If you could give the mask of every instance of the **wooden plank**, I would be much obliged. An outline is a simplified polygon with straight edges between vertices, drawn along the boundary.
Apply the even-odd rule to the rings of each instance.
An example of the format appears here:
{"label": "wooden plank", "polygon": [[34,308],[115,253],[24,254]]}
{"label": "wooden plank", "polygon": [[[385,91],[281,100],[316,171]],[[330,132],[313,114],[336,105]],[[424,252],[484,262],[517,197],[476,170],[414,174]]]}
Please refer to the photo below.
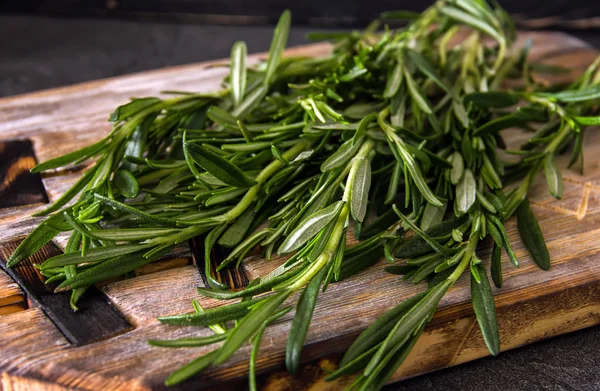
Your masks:
{"label": "wooden plank", "polygon": [[37,361],[45,357],[51,357],[60,351],[68,347],[69,343],[39,308],[33,308],[0,317],[0,346],[2,346],[2,353],[0,357],[0,367],[3,373],[8,372],[17,375],[30,366],[35,366]]}
{"label": "wooden plank", "polygon": [[22,291],[19,287],[4,271],[0,270],[0,310],[5,306],[18,304],[20,303],[24,303],[24,296]]}
{"label": "wooden plank", "polygon": [[[111,301],[122,313],[126,315],[131,323],[137,327],[152,323],[158,323],[157,317],[166,314],[191,311],[191,300],[197,297],[196,287],[205,285],[195,266],[189,265],[187,266],[116,282],[102,288],[103,292],[109,297]],[[152,293],[147,289],[151,287]]]}
{"label": "wooden plank", "polygon": [[44,260],[62,253],[58,247],[51,242],[45,245],[41,250],[12,269],[6,269],[6,262],[9,256],[18,246],[19,242],[0,243],[0,265],[19,285],[27,295],[29,300],[46,314],[70,342],[76,345],[83,345],[102,340],[127,331],[132,327],[126,320],[95,287],[90,287],[78,303],[79,311],[75,313],[70,306],[70,293],[66,292],[57,294],[53,293],[55,285],[45,284],[45,280],[34,265],[40,263]]}
{"label": "wooden plank", "polygon": [[[600,244],[597,240],[600,230],[600,170],[595,159],[587,159],[584,177],[573,170],[565,171],[565,195],[561,201],[553,200],[540,177],[532,189],[534,209],[547,239],[553,265],[549,272],[543,272],[534,265],[520,240],[513,223],[509,223],[509,235],[522,267],[514,270],[504,258],[505,285],[496,295],[503,350],[600,322]],[[9,347],[13,367],[0,366],[9,375],[11,387],[22,378],[78,389],[159,389],[167,373],[211,348],[169,350],[148,346],[147,338],[172,338],[211,333],[206,329],[166,326],[157,323],[156,316],[192,311],[190,300],[196,297],[195,287],[205,285],[195,266],[185,266],[112,283],[101,289],[136,328],[130,332],[92,344],[65,350],[63,354],[35,359],[35,365],[20,365],[29,362],[31,352]],[[227,70],[218,68],[205,69],[205,63],[106,80],[0,100],[0,139],[31,137],[38,159],[45,160],[100,138],[108,129],[106,114],[129,96],[155,95],[160,89],[187,89],[207,91],[216,87]],[[302,360],[309,364],[304,371],[310,379],[295,379],[279,374],[265,380],[267,389],[322,387],[336,387],[324,382],[318,364],[331,366],[356,335],[389,308],[423,288],[402,282],[398,277],[384,273],[382,263],[342,283],[332,285],[320,296]],[[462,278],[443,300],[439,311],[412,354],[393,379],[403,378],[488,355],[470,309],[468,281]],[[560,33],[524,34],[534,40],[533,56],[568,66],[573,70],[571,78],[594,59],[596,53],[580,42]],[[265,373],[282,368],[285,342],[292,314],[288,314],[265,332],[258,364],[259,371]],[[247,368],[248,346],[244,346],[229,362],[187,382],[182,388],[224,387],[220,381],[243,381]],[[0,210],[0,238],[23,236],[38,220],[23,217],[38,206]],[[42,178],[50,198],[54,199],[77,175],[62,171]],[[255,260],[245,262],[244,269],[250,279],[272,270],[280,260]],[[592,157],[600,152],[600,134],[588,131],[585,153]],[[318,55],[328,52],[328,44],[295,49],[295,54]],[[208,308],[223,303],[201,298],[202,305]],[[515,133],[511,139],[517,143],[524,135]],[[483,247],[480,255],[485,259],[490,250]],[[251,57],[255,62],[261,55]]]}

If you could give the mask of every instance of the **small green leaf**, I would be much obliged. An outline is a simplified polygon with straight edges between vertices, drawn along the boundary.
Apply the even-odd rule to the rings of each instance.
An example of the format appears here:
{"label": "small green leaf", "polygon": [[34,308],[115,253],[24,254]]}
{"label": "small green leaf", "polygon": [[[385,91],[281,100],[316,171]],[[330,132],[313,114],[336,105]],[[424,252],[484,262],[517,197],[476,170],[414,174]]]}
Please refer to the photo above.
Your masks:
{"label": "small green leaf", "polygon": [[532,121],[541,122],[548,122],[548,114],[546,109],[542,107],[535,106],[531,106],[522,106],[517,108],[517,112],[525,116],[525,117],[529,117]]}
{"label": "small green leaf", "polygon": [[456,100],[453,103],[453,111],[456,117],[464,128],[467,129],[469,128],[470,121],[468,116],[464,104]]}
{"label": "small green leaf", "polygon": [[181,229],[173,228],[109,228],[107,229],[90,230],[86,232],[86,234],[96,239],[102,240],[121,241],[140,241],[169,235],[178,233]]}
{"label": "small green leaf", "polygon": [[363,67],[357,66],[355,66],[349,70],[346,74],[340,76],[339,79],[342,82],[350,82],[368,73],[368,69]]}
{"label": "small green leaf", "polygon": [[[149,244],[124,244],[108,247],[98,247],[90,249],[84,257],[79,253],[71,253],[58,255],[48,259],[40,265],[40,270],[82,263],[93,263],[128,254],[140,251],[152,246]],[[77,276],[81,276],[82,273]]]}
{"label": "small green leaf", "polygon": [[213,364],[219,353],[221,349],[217,349],[208,353],[193,360],[187,364],[170,374],[165,381],[165,386],[170,387],[179,384],[188,379],[196,374],[201,372]]}
{"label": "small green leaf", "polygon": [[464,174],[464,162],[462,156],[459,152],[454,152],[449,159],[452,165],[452,168],[450,172],[450,179],[451,183],[455,185],[459,183],[462,178]]}
{"label": "small green leaf", "polygon": [[326,226],[337,217],[344,204],[344,201],[338,201],[323,209],[317,211],[306,218],[290,233],[280,247],[278,251],[279,254],[284,254],[289,253],[298,249],[320,232]]}
{"label": "small green leaf", "polygon": [[220,236],[227,227],[226,224],[222,224],[222,225],[214,227],[206,236],[204,240],[204,275],[208,281],[208,285],[216,290],[223,290],[228,289],[228,285],[222,283],[216,279],[214,277],[212,265],[212,252],[213,248]]}
{"label": "small green leaf", "polygon": [[430,248],[444,256],[448,257],[454,254],[452,251],[439,243],[425,232],[420,229],[407,217],[399,211],[395,205],[393,205],[394,210],[404,223],[408,225],[411,230],[412,230],[429,245]]}
{"label": "small green leaf", "polygon": [[491,261],[490,270],[492,278],[494,284],[497,288],[501,288],[503,284],[502,268],[501,263],[501,253],[502,247],[496,243],[494,243],[491,256]]}
{"label": "small green leaf", "polygon": [[432,80],[445,91],[452,95],[455,95],[441,79],[433,65],[418,52],[414,50],[408,49],[406,52],[411,61],[414,63],[419,70]]}
{"label": "small green leaf", "polygon": [[441,223],[445,214],[447,206],[447,202],[443,201],[441,206],[436,206],[429,203],[426,204],[420,223],[420,228],[424,231]]}
{"label": "small green leaf", "polygon": [[336,379],[344,375],[352,374],[357,372],[366,366],[374,353],[376,352],[380,345],[380,343],[374,346],[358,356],[344,364],[339,366],[339,368],[325,378],[325,381],[331,381]]}
{"label": "small green leaf", "polygon": [[343,366],[357,358],[386,338],[389,333],[394,327],[397,322],[405,315],[407,311],[414,307],[417,303],[421,301],[427,292],[421,292],[409,298],[379,317],[366,329],[362,332],[347,350],[340,362],[340,366]]}
{"label": "small green leaf", "polygon": [[223,189],[214,191],[210,197],[205,201],[205,206],[211,206],[221,204],[236,199],[248,191],[244,188],[227,187]]}
{"label": "small green leaf", "polygon": [[25,259],[29,257],[46,245],[49,242],[60,233],[60,231],[52,227],[45,222],[35,228],[18,246],[10,256],[7,263],[7,267],[11,268],[15,266]]}
{"label": "small green leaf", "polygon": [[454,241],[458,243],[462,242],[463,238],[463,232],[457,229],[453,229],[451,233],[451,236]]}
{"label": "small green leaf", "polygon": [[86,190],[89,191],[96,190],[105,183],[108,179],[110,175],[112,169],[114,158],[113,153],[109,152],[96,162],[95,170],[93,176],[89,182]]}
{"label": "small green leaf", "polygon": [[292,321],[291,327],[288,335],[285,361],[288,372],[295,374],[300,364],[301,353],[304,345],[306,335],[311,322],[317,298],[321,285],[328,271],[325,266],[310,282],[301,294],[296,307],[296,313]]}
{"label": "small green leaf", "polygon": [[386,204],[393,204],[397,198],[400,181],[402,177],[403,171],[403,163],[400,161],[396,161],[393,168],[386,195],[384,202]]}
{"label": "small green leaf", "polygon": [[236,327],[232,330],[229,336],[223,345],[219,350],[219,354],[214,361],[214,365],[219,365],[225,361],[246,341],[257,332],[266,319],[274,313],[277,309],[287,298],[291,293],[287,291],[281,291],[270,296],[261,302],[254,305],[249,313],[244,316],[238,323]]}
{"label": "small green leaf", "polygon": [[487,92],[476,92],[465,95],[462,101],[467,105],[471,103],[484,108],[503,108],[512,106],[518,103],[520,99],[518,95],[508,92],[491,91]]}
{"label": "small green leaf", "polygon": [[437,306],[442,296],[445,294],[452,284],[452,280],[445,280],[445,281],[427,291],[426,295],[416,304],[399,320],[370,361],[364,371],[364,376],[369,376],[375,369],[385,354],[400,342],[409,338],[418,326],[427,319]]}
{"label": "small green leaf", "polygon": [[553,197],[557,199],[561,199],[563,194],[563,183],[562,176],[559,169],[556,165],[554,160],[554,156],[548,154],[544,160],[544,168],[545,176],[548,188]]}
{"label": "small green leaf", "polygon": [[434,257],[424,264],[419,267],[412,275],[411,281],[416,285],[424,280],[435,271],[437,267],[443,263],[447,260],[442,256],[438,254],[438,257]]}
{"label": "small green leaf", "polygon": [[470,169],[466,169],[462,178],[458,184],[456,188],[456,196],[457,210],[461,213],[467,213],[470,209],[474,203],[476,199],[476,188],[477,190],[475,179]]}
{"label": "small green leaf", "polygon": [[[395,256],[398,258],[413,258],[430,253],[432,249],[425,239],[418,235],[416,235],[411,238],[396,248]],[[469,218],[468,214],[464,214],[457,218],[444,221],[437,225],[426,230],[425,233],[432,238],[436,238],[450,235],[451,231],[460,226],[468,220]]]}
{"label": "small green leaf", "polygon": [[290,164],[290,162],[282,156],[282,154],[278,148],[274,145],[271,145],[271,152],[274,157],[278,160],[285,164]]}
{"label": "small green leaf", "polygon": [[75,161],[81,161],[84,159],[89,158],[98,154],[104,149],[109,139],[108,137],[96,143],[78,150],[56,158],[47,161],[37,165],[31,169],[32,174],[64,166]]}
{"label": "small green leaf", "polygon": [[257,183],[248,177],[234,164],[220,156],[199,145],[188,142],[184,144],[184,147],[193,161],[220,180],[229,185],[237,187],[249,187]]}
{"label": "small green leaf", "polygon": [[[148,132],[151,125],[155,118],[153,114],[145,118],[137,125],[129,137],[126,146],[124,154],[126,157],[130,156],[135,158],[142,159],[147,147]],[[134,170],[138,166],[135,164],[127,163],[121,167],[130,171]]]}
{"label": "small green leaf", "polygon": [[554,99],[563,102],[574,102],[591,101],[600,98],[600,85],[591,85],[579,90],[569,90],[563,91],[556,93],[540,93],[540,95]]}
{"label": "small green leaf", "polygon": [[247,50],[245,42],[238,41],[232,46],[231,55],[230,81],[232,93],[235,106],[239,105],[244,95],[246,87],[246,72],[247,74],[246,63]]}
{"label": "small green leaf", "polygon": [[581,169],[583,169],[583,153],[584,137],[584,133],[585,132],[581,131],[576,134],[573,148],[571,158],[568,164],[568,169],[579,160],[581,160]]}
{"label": "small green leaf", "polygon": [[494,119],[478,127],[473,133],[476,136],[481,136],[484,134],[492,134],[500,131],[506,129],[514,127],[523,127],[529,122],[533,119],[528,115],[518,112],[499,117]]}
{"label": "small green leaf", "polygon": [[74,198],[78,194],[88,185],[89,181],[94,174],[95,169],[93,168],[86,171],[77,182],[57,199],[53,204],[42,210],[33,214],[33,216],[43,216],[49,214],[58,210]]}
{"label": "small green leaf", "polygon": [[377,119],[377,114],[375,113],[371,113],[363,118],[359,123],[355,134],[353,137],[352,142],[353,145],[359,142],[366,133],[368,127],[370,123]]}
{"label": "small green leaf", "polygon": [[257,391],[256,376],[256,362],[258,357],[260,346],[262,340],[262,336],[267,325],[267,322],[264,322],[256,333],[253,339],[252,343],[252,347],[250,355],[248,373],[249,391]]}
{"label": "small green leaf", "polygon": [[347,118],[354,119],[361,119],[372,113],[376,113],[385,105],[377,102],[359,102],[349,105],[343,112],[343,116]]}
{"label": "small green leaf", "polygon": [[162,347],[176,348],[183,347],[197,347],[210,345],[223,340],[228,337],[228,333],[224,333],[220,334],[215,334],[207,336],[201,337],[193,337],[176,339],[168,340],[164,340],[152,339],[147,341],[147,343],[153,346]]}
{"label": "small green leaf", "polygon": [[477,199],[481,206],[487,210],[492,213],[496,213],[498,212],[492,203],[486,198],[484,194],[478,191],[477,192]]}
{"label": "small green leaf", "polygon": [[104,204],[116,209],[136,216],[147,221],[157,223],[161,225],[170,226],[177,226],[176,222],[172,220],[158,216],[152,215],[141,210],[131,206],[101,195],[95,192],[94,197]]}
{"label": "small green leaf", "polygon": [[253,109],[261,102],[268,92],[268,86],[265,84],[263,84],[246,94],[244,99],[240,103],[231,113],[235,118],[241,119],[249,112]]}
{"label": "small green leaf", "polygon": [[427,184],[424,178],[418,165],[417,165],[410,152],[409,152],[404,144],[396,144],[398,147],[398,152],[403,162],[405,167],[409,173],[416,186],[425,199],[430,203],[434,205],[441,205],[441,201],[435,196]]}
{"label": "small green leaf", "polygon": [[219,244],[225,247],[233,247],[237,245],[246,235],[250,227],[252,222],[256,216],[257,212],[252,208],[250,208],[240,216],[223,234],[218,241]]}
{"label": "small green leaf", "polygon": [[392,70],[387,80],[383,95],[386,98],[390,98],[394,96],[397,92],[402,82],[404,65],[402,56],[398,56],[396,64]]}
{"label": "small green leaf", "polygon": [[525,245],[531,254],[533,259],[540,268],[547,271],[550,267],[550,258],[546,244],[538,222],[529,205],[529,201],[526,197],[521,203],[517,209],[517,226],[521,237]]}
{"label": "small green leaf", "polygon": [[121,193],[123,195],[127,198],[135,198],[139,193],[139,186],[137,181],[135,177],[129,171],[123,170],[119,170],[115,173],[113,181]]}
{"label": "small green leaf", "polygon": [[113,113],[112,112],[108,120],[112,122],[117,122],[128,119],[142,110],[158,103],[162,101],[158,98],[152,97],[147,98],[142,98],[134,99],[130,102],[124,105],[117,107]]}
{"label": "small green leaf", "polygon": [[492,355],[495,356],[500,352],[500,340],[496,315],[496,310],[492,291],[484,268],[480,265],[473,265],[480,277],[479,283],[473,273],[471,277],[471,294],[474,311],[482,333],[485,342]]}
{"label": "small green leaf", "polygon": [[495,39],[499,41],[504,41],[504,38],[489,24],[480,18],[471,15],[459,9],[448,6],[444,6],[440,8],[440,12],[453,19],[459,22],[470,26],[489,35]]}
{"label": "small green leaf", "polygon": [[422,93],[414,80],[411,75],[405,67],[404,69],[404,73],[409,92],[412,98],[423,112],[427,114],[432,114],[432,109],[428,101]]}
{"label": "small green leaf", "polygon": [[321,165],[321,171],[326,172],[342,166],[344,165],[354,157],[360,148],[363,142],[355,142],[354,144],[352,139],[345,142],[339,147],[337,151],[330,155]]}
{"label": "small green leaf", "polygon": [[359,239],[362,240],[369,238],[385,230],[397,221],[397,217],[395,213],[391,207],[386,212],[382,213],[376,218],[368,223],[360,232]]}
{"label": "small green leaf", "polygon": [[519,263],[513,250],[511,245],[503,223],[496,216],[492,215],[487,215],[488,219],[492,221],[500,233],[502,237],[504,248],[509,258],[514,267],[519,268]]}
{"label": "small green leaf", "polygon": [[353,162],[354,175],[352,183],[350,202],[351,213],[355,220],[362,222],[366,214],[369,191],[371,183],[371,169],[369,159],[360,157]]}
{"label": "small green leaf", "polygon": [[191,325],[198,326],[207,326],[231,320],[238,319],[244,316],[250,311],[249,307],[262,301],[265,300],[265,297],[260,297],[258,298],[253,298],[249,300],[223,306],[212,308],[199,313],[196,312],[187,314],[180,315],[164,316],[158,317],[158,320],[163,323],[173,325],[182,325],[187,326]]}
{"label": "small green leaf", "polygon": [[[383,269],[387,273],[398,275],[405,275],[411,272],[414,273],[415,267],[410,265],[391,265],[393,266],[388,266]],[[435,256],[440,257],[442,256],[436,253],[435,252]]]}
{"label": "small green leaf", "polygon": [[237,121],[236,117],[228,112],[217,106],[211,106],[207,111],[207,115],[209,119],[218,124],[222,126],[229,125],[237,125]]}
{"label": "small green leaf", "polygon": [[291,20],[291,14],[289,10],[285,10],[280,17],[278,22],[275,28],[273,38],[270,47],[267,62],[265,74],[264,84],[267,85],[271,84],[276,70],[281,60],[281,57],[287,43]]}
{"label": "small green leaf", "polygon": [[577,122],[582,125],[595,126],[600,125],[600,116],[574,116],[573,119]]}
{"label": "small green leaf", "polygon": [[270,291],[272,287],[290,279],[303,270],[303,267],[298,267],[268,279],[265,278],[255,285],[246,288],[242,290],[234,291],[223,291],[200,287],[196,288],[199,294],[203,296],[219,300],[230,300],[238,298],[250,297]]}
{"label": "small green leaf", "polygon": [[369,377],[364,384],[364,389],[380,390],[397,371],[408,356],[419,339],[425,326],[421,326],[394,352],[390,352],[389,356],[381,362],[381,369],[377,370],[377,375]]}
{"label": "small green leaf", "polygon": [[[55,289],[55,293],[82,287],[87,287],[96,283],[118,277],[134,271],[140,267],[156,260],[163,256],[173,248],[173,245],[161,245],[153,248],[149,251],[145,249],[117,256],[105,261],[101,262],[78,273],[73,277],[66,280]],[[92,248],[89,252],[96,249]],[[118,246],[108,247],[113,248]]]}
{"label": "small green leaf", "polygon": [[465,162],[467,167],[472,166],[474,158],[475,153],[473,149],[472,138],[465,132],[462,136],[460,151]]}

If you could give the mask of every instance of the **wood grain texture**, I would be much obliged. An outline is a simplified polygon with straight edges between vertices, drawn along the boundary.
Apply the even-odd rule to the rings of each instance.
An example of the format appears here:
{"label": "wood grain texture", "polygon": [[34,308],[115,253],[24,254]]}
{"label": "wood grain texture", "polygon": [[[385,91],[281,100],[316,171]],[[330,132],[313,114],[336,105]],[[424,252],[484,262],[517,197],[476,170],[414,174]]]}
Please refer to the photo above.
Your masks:
{"label": "wood grain texture", "polygon": [[0,270],[0,312],[3,306],[13,305],[21,303],[24,303],[24,296],[22,291],[19,287],[10,276],[7,275],[4,271]]}
{"label": "wood grain texture", "polygon": [[33,264],[38,264],[47,259],[63,253],[53,242],[48,243],[35,254],[19,263],[15,268],[7,269],[6,262],[9,256],[17,247],[19,242],[0,243],[0,265],[7,273],[25,292],[29,301],[35,306],[41,309],[67,339],[71,343],[77,345],[83,345],[109,338],[129,330],[131,326],[119,312],[108,300],[105,295],[101,294],[94,286],[90,287],[78,303],[79,311],[74,313],[70,305],[70,292],[53,293],[57,284],[46,284],[44,278]]}
{"label": "wood grain texture", "polygon": [[[194,287],[205,285],[195,266],[188,265],[108,284],[101,290],[136,328],[127,333],[78,348],[59,343],[52,354],[34,353],[48,348],[48,339],[56,338],[58,332],[46,323],[35,338],[25,338],[19,326],[35,308],[0,317],[0,326],[28,345],[8,345],[6,358],[0,358],[1,381],[16,390],[32,381],[73,389],[147,390],[163,388],[162,383],[167,373],[212,348],[208,347],[171,350],[148,346],[145,339],[208,335],[210,331],[198,328],[165,326],[157,322],[156,316],[192,311],[191,300],[198,297]],[[544,273],[532,262],[517,232],[514,221],[508,223],[509,237],[522,266],[515,270],[504,257],[504,288],[495,291],[502,351],[552,336],[600,323],[600,198],[600,163],[596,157],[600,150],[600,133],[587,132],[585,176],[574,170],[565,171],[565,194],[560,202],[550,197],[541,176],[532,188],[532,205],[544,233],[553,262],[550,271]],[[101,138],[110,129],[105,118],[113,107],[131,96],[154,95],[162,89],[188,89],[206,91],[216,88],[227,70],[199,64],[127,76],[0,100],[0,139],[31,138],[39,161],[51,158]],[[303,378],[292,378],[282,372],[264,376],[262,386],[270,390],[299,389],[323,390],[340,388],[349,379],[341,379],[336,383],[324,383],[322,367],[331,368],[349,343],[377,317],[394,305],[424,288],[403,282],[396,276],[385,273],[383,262],[357,276],[333,285],[320,297],[303,354]],[[470,306],[468,280],[463,278],[444,298],[432,323],[393,380],[397,380],[479,358],[488,355]],[[572,68],[569,79],[581,72],[597,54],[580,42],[562,34],[530,33],[520,37],[533,39],[533,57]],[[290,313],[268,328],[263,338],[257,370],[264,374],[283,369],[284,342],[294,313]],[[249,347],[245,346],[224,365],[207,372],[182,385],[181,389],[226,388],[224,381],[244,381]],[[31,206],[0,210],[0,241],[14,240],[23,236],[40,220],[24,217],[39,207]],[[76,174],[60,171],[42,178],[51,201],[76,178]],[[244,272],[251,279],[270,271],[281,261],[254,259],[244,262]],[[326,54],[330,46],[323,44],[293,49],[294,54],[319,55]],[[207,308],[222,304],[215,300],[200,298],[201,304]],[[523,135],[516,132],[509,137],[514,144],[523,139]],[[485,260],[489,255],[489,248],[482,246],[480,255]],[[37,312],[36,322],[42,323],[43,316]],[[0,331],[0,347],[6,338]],[[566,156],[558,162],[566,167]]]}

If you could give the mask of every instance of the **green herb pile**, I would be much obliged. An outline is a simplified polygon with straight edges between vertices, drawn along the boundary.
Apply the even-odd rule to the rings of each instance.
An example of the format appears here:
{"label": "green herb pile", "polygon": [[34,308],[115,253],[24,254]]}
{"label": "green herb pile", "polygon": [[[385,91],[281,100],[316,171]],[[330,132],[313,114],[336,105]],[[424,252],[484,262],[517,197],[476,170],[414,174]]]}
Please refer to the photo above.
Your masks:
{"label": "green herb pile", "polygon": [[[554,158],[566,149],[572,151],[571,164],[582,164],[585,126],[599,124],[600,76],[598,60],[574,84],[546,86],[534,72],[550,70],[528,61],[529,45],[512,51],[515,34],[510,17],[502,9],[479,0],[441,0],[418,16],[403,12],[385,13],[382,19],[409,18],[407,28],[379,30],[378,21],[362,32],[315,34],[313,38],[334,40],[332,55],[320,58],[282,58],[290,25],[290,12],[284,12],[278,23],[266,62],[250,67],[246,65],[246,46],[239,41],[232,48],[230,72],[221,91],[206,94],[172,92],[169,99],[139,98],[117,108],[109,117],[115,126],[108,136],[95,144],[36,166],[34,173],[97,159],[70,190],[39,215],[49,215],[12,254],[9,265],[13,267],[62,232],[72,232],[64,254],[48,259],[38,267],[47,280],[59,283],[57,291],[72,291],[72,307],[90,285],[128,273],[167,254],[176,245],[203,234],[205,245],[205,264],[210,286],[197,289],[201,295],[222,300],[225,305],[205,311],[195,302],[196,313],[159,318],[166,324],[207,326],[215,330],[212,336],[149,343],[170,348],[224,343],[170,375],[165,384],[177,384],[208,367],[222,364],[248,340],[253,344],[250,360],[250,389],[256,389],[254,368],[264,327],[292,309],[286,299],[301,291],[287,342],[286,367],[296,372],[318,294],[331,284],[349,277],[384,259],[394,264],[386,269],[413,283],[428,282],[423,291],[387,312],[357,338],[329,379],[357,373],[354,389],[379,389],[401,364],[432,317],[441,298],[464,273],[470,275],[473,306],[486,343],[494,356],[500,349],[494,302],[486,271],[489,266],[493,284],[502,287],[501,253],[504,249],[514,266],[519,267],[503,223],[516,213],[519,231],[535,262],[544,270],[551,264],[541,231],[526,197],[534,177],[543,170],[552,196],[561,198],[563,183]],[[217,245],[228,249],[220,267],[240,262],[258,247],[268,259],[274,254],[289,254],[287,261],[243,290],[231,291],[210,274],[211,249]],[[518,149],[507,150],[501,134],[510,127],[530,132],[529,140]],[[489,236],[494,244],[490,261],[477,256],[478,244]],[[346,247],[347,231],[359,238],[358,244]]]}

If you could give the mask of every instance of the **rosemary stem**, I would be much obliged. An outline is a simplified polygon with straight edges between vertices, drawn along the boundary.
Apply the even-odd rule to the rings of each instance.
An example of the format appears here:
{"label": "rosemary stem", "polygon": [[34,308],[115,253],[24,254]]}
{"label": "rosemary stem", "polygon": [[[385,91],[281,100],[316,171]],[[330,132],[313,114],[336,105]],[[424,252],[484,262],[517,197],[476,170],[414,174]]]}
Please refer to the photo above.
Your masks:
{"label": "rosemary stem", "polygon": [[547,154],[555,154],[557,149],[559,146],[570,133],[570,128],[568,125],[564,124],[559,132],[552,140],[545,149],[544,152]]}
{"label": "rosemary stem", "polygon": [[[239,217],[254,201],[263,183],[278,171],[284,163],[279,160],[273,160],[270,164],[261,171],[256,178],[256,184],[250,188],[236,206],[223,215],[227,223],[231,222]],[[282,154],[283,158],[287,160],[292,160],[308,147],[312,143],[305,139],[301,139],[299,142]]]}
{"label": "rosemary stem", "polygon": [[332,233],[325,249],[302,275],[302,277],[298,279],[286,288],[292,292],[293,292],[301,288],[309,282],[321,269],[327,265],[333,256],[334,256],[340,241],[345,239],[343,232],[349,213],[349,207],[347,203],[345,203],[337,219]]}
{"label": "rosemary stem", "polygon": [[471,235],[469,243],[467,245],[467,250],[461,261],[457,267],[454,271],[448,278],[453,284],[458,280],[468,266],[473,256],[476,247],[478,242],[477,238],[480,232],[476,232]]}
{"label": "rosemary stem", "polygon": [[351,192],[352,184],[355,178],[357,164],[354,162],[367,158],[370,152],[374,148],[375,142],[368,137],[347,167],[345,171],[350,167],[349,170],[342,200],[344,204],[336,221],[324,250],[302,275],[291,284],[287,286],[288,290],[295,291],[307,284],[322,268],[326,266],[335,255],[341,240],[345,240],[344,229],[350,213],[349,203],[351,199]]}

